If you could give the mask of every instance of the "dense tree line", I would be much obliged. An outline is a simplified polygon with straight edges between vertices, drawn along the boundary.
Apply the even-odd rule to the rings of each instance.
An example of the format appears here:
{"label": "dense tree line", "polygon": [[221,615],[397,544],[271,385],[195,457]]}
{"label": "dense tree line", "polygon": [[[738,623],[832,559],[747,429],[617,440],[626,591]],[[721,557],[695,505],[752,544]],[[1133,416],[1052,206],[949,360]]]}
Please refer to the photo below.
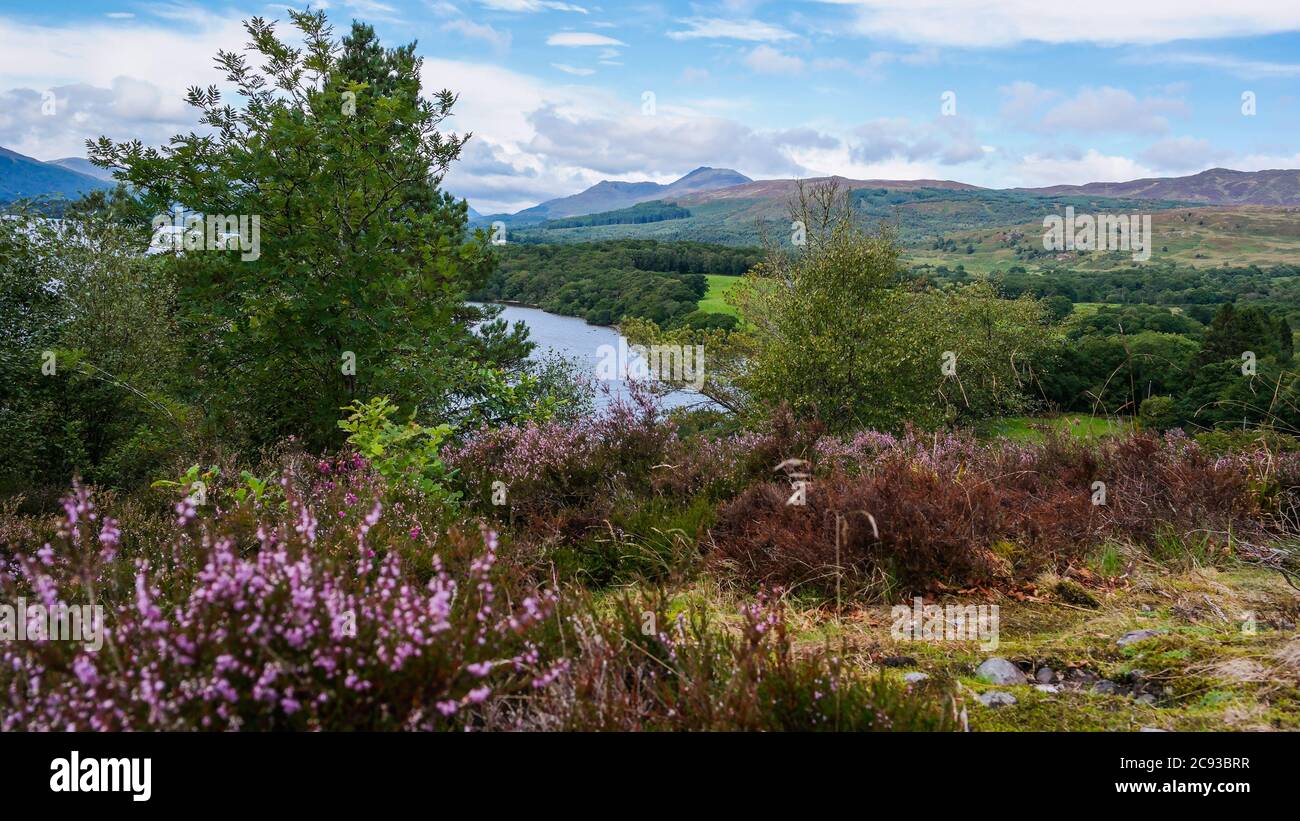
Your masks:
{"label": "dense tree line", "polygon": [[1293,331],[1284,314],[1230,303],[1220,306],[1208,324],[1157,306],[1106,307],[1065,321],[1065,342],[1040,363],[1038,388],[1043,399],[1053,407],[1069,411],[1138,414],[1148,427],[1163,428],[1178,426],[1196,429],[1238,425],[1268,425],[1291,431],[1300,429],[1300,386],[1294,370]]}
{"label": "dense tree line", "polygon": [[593,214],[550,220],[540,226],[544,229],[556,229],[625,224],[643,224],[667,220],[688,218],[692,215],[689,210],[675,204],[658,201],[652,201],[621,209]]}
{"label": "dense tree line", "polygon": [[594,324],[613,324],[628,316],[649,319],[663,325],[677,325],[693,312],[707,291],[706,274],[741,274],[756,262],[760,255],[756,250],[695,243],[666,243],[649,240],[616,240],[582,244],[508,245],[500,249],[500,264],[484,286],[473,294],[478,300],[519,302],[566,315],[579,316]]}
{"label": "dense tree line", "polygon": [[[1300,319],[1300,265],[1193,268],[1168,265],[1120,268],[1106,271],[1079,271],[1068,269],[1049,269],[1030,273],[1021,266],[1011,266],[1006,272],[994,272],[991,277],[1005,295],[1014,297],[1027,293],[1041,298],[1060,296],[1076,303],[1143,304],[1180,308],[1202,323],[1209,323],[1220,305],[1232,302],[1256,304],[1267,309],[1283,311],[1294,326]],[[907,276],[937,285],[972,281],[975,277],[962,268],[915,266]]]}

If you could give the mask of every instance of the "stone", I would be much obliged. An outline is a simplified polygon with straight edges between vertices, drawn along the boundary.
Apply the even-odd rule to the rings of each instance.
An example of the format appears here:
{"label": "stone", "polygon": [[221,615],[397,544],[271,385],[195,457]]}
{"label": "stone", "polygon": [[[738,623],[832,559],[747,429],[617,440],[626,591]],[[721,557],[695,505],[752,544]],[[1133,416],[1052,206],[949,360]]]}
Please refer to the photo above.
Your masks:
{"label": "stone", "polygon": [[1138,696],[1136,700],[1141,703],[1154,706],[1157,700],[1154,695],[1148,693]]}
{"label": "stone", "polygon": [[1002,685],[1025,684],[1027,679],[1017,666],[1004,658],[998,657],[991,657],[983,662],[975,671],[976,677],[990,683]]}
{"label": "stone", "polygon": [[1017,699],[1011,694],[999,691],[989,691],[979,695],[978,700],[983,704],[988,707],[994,708],[1013,705],[1017,703]]}
{"label": "stone", "polygon": [[1107,680],[1102,680],[1093,686],[1093,692],[1100,694],[1113,695],[1119,693],[1119,687],[1115,682]]}
{"label": "stone", "polygon": [[1052,684],[1036,684],[1034,686],[1037,691],[1045,693],[1057,693],[1060,689],[1058,685]]}
{"label": "stone", "polygon": [[926,680],[930,677],[926,673],[913,671],[905,674],[903,678],[909,684],[915,684]]}
{"label": "stone", "polygon": [[917,665],[917,660],[909,656],[891,656],[883,658],[879,662],[881,666],[894,668],[907,667],[913,667]]}
{"label": "stone", "polygon": [[1055,680],[1056,676],[1055,672],[1050,667],[1042,667],[1037,671],[1036,680],[1041,684],[1050,684]]}
{"label": "stone", "polygon": [[1117,646],[1124,647],[1162,634],[1166,631],[1161,630],[1147,629],[1142,629],[1127,633],[1117,641]]}

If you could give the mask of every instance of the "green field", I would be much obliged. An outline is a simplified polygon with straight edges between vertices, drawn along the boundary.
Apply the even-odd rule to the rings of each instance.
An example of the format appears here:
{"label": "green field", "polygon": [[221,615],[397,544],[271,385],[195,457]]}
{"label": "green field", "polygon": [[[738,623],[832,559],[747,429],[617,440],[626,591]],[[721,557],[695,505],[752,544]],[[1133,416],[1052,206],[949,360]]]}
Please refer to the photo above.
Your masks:
{"label": "green field", "polygon": [[741,281],[741,277],[734,276],[707,274],[708,290],[704,299],[699,302],[698,309],[706,312],[733,315],[737,315],[736,309],[725,301],[724,297],[728,290]]}
{"label": "green field", "polygon": [[1088,439],[1124,433],[1132,428],[1131,420],[1126,417],[1095,417],[1084,414],[1064,414],[1052,416],[1027,416],[1003,417],[992,421],[985,435],[992,437],[1005,437],[1014,441],[1035,441],[1043,438],[1045,429],[1068,432],[1074,436]]}

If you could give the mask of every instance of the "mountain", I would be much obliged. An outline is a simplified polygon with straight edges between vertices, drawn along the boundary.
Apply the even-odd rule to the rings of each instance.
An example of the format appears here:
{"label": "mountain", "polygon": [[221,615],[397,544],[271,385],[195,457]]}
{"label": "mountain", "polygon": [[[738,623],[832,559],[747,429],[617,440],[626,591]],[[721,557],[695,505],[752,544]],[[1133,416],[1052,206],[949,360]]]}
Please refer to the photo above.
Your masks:
{"label": "mountain", "polygon": [[1015,190],[1051,195],[1090,195],[1137,199],[1177,200],[1214,205],[1300,205],[1300,170],[1269,170],[1245,172],[1222,168],[1215,168],[1189,176],[1165,178],[1148,178],[1124,182],[1100,182],[1081,185],[1063,185]]}
{"label": "mountain", "polygon": [[732,200],[778,201],[783,204],[797,194],[800,183],[806,188],[832,182],[836,183],[844,191],[853,191],[863,189],[877,189],[889,191],[915,191],[923,189],[976,191],[985,189],[969,184],[943,180],[861,180],[834,176],[799,180],[791,179],[780,179],[752,181],[726,188],[693,193],[675,200],[679,204],[687,206]]}
{"label": "mountain", "polygon": [[111,171],[96,166],[86,159],[78,157],[69,157],[49,161],[48,164],[57,165],[82,174],[116,185],[116,181],[113,176]]}
{"label": "mountain", "polygon": [[0,147],[0,202],[26,198],[47,197],[64,197],[72,199],[94,190],[114,187],[111,183],[57,164],[43,162]]}
{"label": "mountain", "polygon": [[603,181],[577,194],[550,200],[511,215],[490,215],[481,219],[500,219],[512,225],[529,225],[555,219],[614,211],[652,200],[671,199],[696,193],[751,183],[751,179],[733,170],[699,167],[668,185],[649,182]]}

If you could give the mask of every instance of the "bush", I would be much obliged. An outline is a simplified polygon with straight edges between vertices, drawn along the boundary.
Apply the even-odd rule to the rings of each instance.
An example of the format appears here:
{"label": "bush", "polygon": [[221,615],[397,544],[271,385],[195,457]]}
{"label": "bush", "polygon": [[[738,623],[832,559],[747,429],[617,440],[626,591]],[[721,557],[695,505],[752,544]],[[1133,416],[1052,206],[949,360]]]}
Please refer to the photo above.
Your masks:
{"label": "bush", "polygon": [[1139,408],[1138,420],[1141,428],[1155,432],[1163,432],[1177,426],[1179,420],[1177,410],[1173,398],[1166,396],[1152,396],[1143,400]]}
{"label": "bush", "polygon": [[[1226,545],[1246,534],[1265,532],[1279,525],[1260,513],[1289,505],[1291,489],[1281,487],[1290,464],[1276,463],[1267,472],[1251,458],[1214,459],[1177,431],[1162,439],[1140,434],[1090,447],[1057,437],[1038,445],[984,444],[965,437],[859,437],[852,442],[819,443],[805,506],[789,504],[791,485],[771,482],[753,486],[720,509],[710,562],[749,584],[804,585],[826,594],[840,584],[843,593],[884,599],[901,589],[920,592],[1027,580],[1045,570],[1066,568],[1109,538],[1153,546],[1171,534],[1201,538]],[[847,522],[836,549],[836,522]]]}
{"label": "bush", "polygon": [[[338,493],[328,493],[329,506],[291,495],[286,516],[241,507],[199,520],[191,503],[178,503],[164,561],[118,554],[126,541],[116,520],[99,517],[89,492],[81,487],[67,501],[56,544],[7,556],[2,586],[7,601],[20,596],[47,607],[88,602],[106,604],[103,651],[91,652],[78,642],[41,640],[5,643],[0,656],[0,730],[452,729],[484,725],[495,703],[512,693],[543,687],[562,670],[562,660],[543,662],[534,640],[555,599],[542,591],[510,603],[497,598],[496,534],[485,530],[481,541],[452,535],[446,544],[457,554],[478,553],[471,560],[445,566],[416,528],[406,534],[391,527],[378,500],[361,512],[337,506]],[[414,565],[401,547],[414,545],[426,559]],[[256,536],[251,544],[239,519],[252,516]]]}

